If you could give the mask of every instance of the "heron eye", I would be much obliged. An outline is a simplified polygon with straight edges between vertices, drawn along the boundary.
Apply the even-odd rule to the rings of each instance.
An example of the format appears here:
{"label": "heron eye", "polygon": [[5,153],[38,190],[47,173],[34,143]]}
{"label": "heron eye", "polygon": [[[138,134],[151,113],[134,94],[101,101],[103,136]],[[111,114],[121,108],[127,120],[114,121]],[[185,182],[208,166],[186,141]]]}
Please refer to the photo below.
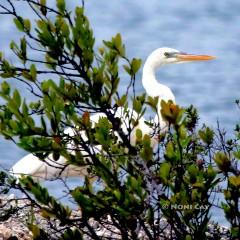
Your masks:
{"label": "heron eye", "polygon": [[164,55],[165,57],[169,58],[170,57],[170,53],[169,52],[165,52]]}

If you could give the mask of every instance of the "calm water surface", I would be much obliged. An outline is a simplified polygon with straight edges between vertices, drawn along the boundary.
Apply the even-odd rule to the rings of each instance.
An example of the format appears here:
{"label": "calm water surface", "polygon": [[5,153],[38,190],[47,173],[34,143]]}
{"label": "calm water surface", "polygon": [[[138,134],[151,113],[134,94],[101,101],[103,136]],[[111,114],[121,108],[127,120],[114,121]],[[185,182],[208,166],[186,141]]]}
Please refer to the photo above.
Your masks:
{"label": "calm water surface", "polygon": [[[239,58],[240,54],[240,13],[240,1],[234,0],[209,1],[205,0],[197,1],[187,0],[177,1],[159,0],[146,1],[140,0],[136,1],[114,1],[106,0],[104,1],[86,1],[86,11],[95,33],[96,39],[96,47],[101,46],[103,39],[108,40],[119,31],[122,35],[123,41],[125,42],[128,56],[133,57],[141,57],[144,61],[150,52],[159,47],[167,46],[191,53],[207,54],[217,56],[216,61],[168,66],[160,70],[157,75],[160,81],[172,88],[179,105],[186,106],[192,104],[199,109],[201,120],[214,128],[218,119],[222,127],[230,131],[234,128],[235,123],[239,122],[239,112],[233,102],[239,97],[240,86],[239,82],[240,72]],[[0,167],[7,168],[27,153],[19,149],[15,145],[0,138]],[[0,39],[0,50],[5,51],[5,55],[13,58],[8,50],[9,40],[18,39],[19,35],[12,23],[10,18],[1,16]],[[224,224],[221,213],[216,210],[213,214],[215,219]],[[123,90],[130,79],[123,73],[121,86]],[[137,92],[143,92],[140,73],[137,80]],[[48,183],[47,185],[53,193],[57,193],[56,184]],[[19,10],[29,17],[31,13],[20,4]],[[78,1],[68,1],[69,7],[73,8]],[[22,93],[27,94],[22,88]]]}

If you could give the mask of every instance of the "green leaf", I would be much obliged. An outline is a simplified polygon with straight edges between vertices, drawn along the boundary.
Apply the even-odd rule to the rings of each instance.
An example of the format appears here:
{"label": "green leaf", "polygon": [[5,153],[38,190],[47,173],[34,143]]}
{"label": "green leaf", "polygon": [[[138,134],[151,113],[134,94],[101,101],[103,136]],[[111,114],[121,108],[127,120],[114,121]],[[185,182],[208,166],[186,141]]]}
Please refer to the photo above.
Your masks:
{"label": "green leaf", "polygon": [[103,40],[104,45],[109,48],[112,49],[113,49],[114,45],[112,42]]}
{"label": "green leaf", "polygon": [[8,95],[9,95],[10,91],[10,87],[8,83],[5,81],[4,80],[1,84],[1,87],[3,94]]}
{"label": "green leaf", "polygon": [[10,44],[10,49],[14,50],[18,49],[18,48],[17,44],[13,41],[11,41]]}
{"label": "green leaf", "polygon": [[21,104],[21,97],[18,90],[16,89],[15,88],[13,95],[13,100],[16,104],[17,108],[19,108]]}
{"label": "green leaf", "polygon": [[124,70],[131,76],[132,74],[131,67],[130,67],[127,65],[123,65]]}
{"label": "green leaf", "polygon": [[230,182],[234,187],[239,188],[240,186],[240,176],[232,176],[228,177],[229,184]]}
{"label": "green leaf", "polygon": [[214,161],[215,161],[219,169],[223,171],[224,172],[228,172],[231,165],[231,163],[227,155],[223,152],[217,152],[214,157]]}
{"label": "green leaf", "polygon": [[143,148],[141,150],[140,155],[144,160],[148,161],[152,160],[153,156],[153,148],[151,146],[151,140],[150,136],[145,134],[143,138],[142,144],[143,142]]}
{"label": "green leaf", "polygon": [[158,97],[154,97],[148,96],[147,99],[147,104],[150,105],[155,111],[157,109],[157,105],[159,101],[159,97],[157,96]]}
{"label": "green leaf", "polygon": [[191,235],[186,235],[185,240],[192,240],[192,239]]}
{"label": "green leaf", "polygon": [[[200,182],[196,182],[191,185],[195,188],[201,189],[204,189],[205,186],[204,183]],[[195,179],[195,181],[196,181],[196,180]],[[193,181],[192,180],[192,182],[193,182]]]}
{"label": "green leaf", "polygon": [[175,159],[176,155],[174,147],[173,142],[168,142],[166,148],[165,157],[167,160],[171,160]]}
{"label": "green leaf", "polygon": [[24,27],[27,32],[30,32],[31,30],[31,21],[28,19],[24,19],[23,23],[24,21]]}
{"label": "green leaf", "polygon": [[41,4],[40,9],[41,12],[45,17],[47,13],[46,3],[46,0],[40,0],[40,6]]}
{"label": "green leaf", "polygon": [[137,128],[136,131],[136,137],[137,141],[141,141],[143,136],[142,131],[141,129]]}
{"label": "green leaf", "polygon": [[147,210],[146,218],[146,222],[152,225],[153,224],[154,224],[155,217],[154,216],[155,211],[154,210],[152,207],[149,207]]}
{"label": "green leaf", "polygon": [[231,191],[225,189],[224,192],[224,196],[226,200],[231,200],[232,196]]}
{"label": "green leaf", "polygon": [[48,93],[51,87],[53,87],[54,89],[55,85],[54,82],[50,79],[46,80],[41,83],[41,88],[44,93]]}
{"label": "green leaf", "polygon": [[127,99],[127,95],[125,93],[121,98],[116,101],[118,102],[116,102],[118,106],[124,106],[125,102],[126,104]]}
{"label": "green leaf", "polygon": [[27,43],[25,37],[21,38],[20,44],[21,56],[21,57],[24,62],[25,62],[27,57],[27,52],[26,51],[27,47]]}
{"label": "green leaf", "polygon": [[15,101],[12,99],[10,101],[9,99],[7,106],[10,112],[11,112],[19,119],[21,119],[21,115],[19,113],[18,108]]}
{"label": "green leaf", "polygon": [[14,120],[10,120],[9,123],[10,126],[15,132],[18,131],[19,127],[18,129],[18,125],[16,121]]}
{"label": "green leaf", "polygon": [[61,26],[61,30],[64,37],[69,37],[70,31],[68,26],[66,22],[64,21],[63,21]]}
{"label": "green leaf", "polygon": [[214,131],[208,127],[204,127],[206,128],[202,130],[199,130],[199,135],[202,141],[206,143],[208,145],[212,144],[214,135]]}
{"label": "green leaf", "polygon": [[33,81],[32,76],[30,73],[24,70],[23,72],[22,70],[22,75],[24,78],[28,80]]}
{"label": "green leaf", "polygon": [[231,238],[232,236],[234,240],[235,238],[236,236],[236,239],[238,239],[240,235],[240,231],[239,226],[235,227],[231,227]]}
{"label": "green leaf", "polygon": [[32,80],[35,81],[36,81],[37,73],[36,67],[35,64],[31,64],[30,68],[30,72]]}
{"label": "green leaf", "polygon": [[118,189],[114,189],[116,190],[113,190],[113,193],[115,197],[116,197],[118,201],[121,199],[121,193]]}
{"label": "green leaf", "polygon": [[222,202],[221,204],[225,214],[225,216],[228,220],[231,219],[232,215],[231,217],[232,214],[231,207],[227,206],[229,205]]}
{"label": "green leaf", "polygon": [[208,178],[213,179],[215,178],[217,174],[215,170],[214,170],[212,166],[208,166],[207,172]]}
{"label": "green leaf", "polygon": [[176,123],[179,118],[181,114],[182,116],[182,110],[178,105],[174,104],[172,100],[170,100],[167,102],[163,100],[162,99],[160,103],[161,105],[161,112],[163,119],[169,122],[169,123],[176,124]]}
{"label": "green leaf", "polygon": [[4,72],[0,74],[1,77],[4,78],[10,78],[14,76],[15,75],[11,72]]}
{"label": "green leaf", "polygon": [[139,188],[139,184],[138,180],[134,177],[129,177],[128,180],[129,185],[130,185],[133,190],[137,190]]}
{"label": "green leaf", "polygon": [[198,173],[198,169],[196,165],[194,164],[191,165],[187,168],[189,169],[187,169],[190,176],[190,177],[195,178],[196,178],[196,177]]}
{"label": "green leaf", "polygon": [[64,13],[64,12],[66,8],[65,0],[57,0],[57,7],[60,12],[60,13]]}
{"label": "green leaf", "polygon": [[23,31],[24,31],[24,26],[23,19],[20,17],[16,18],[13,19],[13,20],[18,30]]}
{"label": "green leaf", "polygon": [[46,62],[46,66],[50,69],[55,69],[57,64],[55,60],[48,54],[45,54],[45,59],[47,63]]}
{"label": "green leaf", "polygon": [[159,175],[163,182],[166,183],[167,183],[168,178],[169,179],[171,167],[171,164],[167,162],[165,162],[161,164],[159,171]]}
{"label": "green leaf", "polygon": [[115,36],[114,41],[115,45],[117,48],[121,47],[122,43],[121,34],[119,33]]}
{"label": "green leaf", "polygon": [[92,204],[92,199],[90,199],[87,195],[83,193],[83,189],[81,187],[77,187],[79,188],[75,188],[72,192],[71,190],[71,194],[74,199],[79,205],[82,208],[83,214],[89,214],[93,212],[94,211],[95,213],[95,209]]}
{"label": "green leaf", "polygon": [[98,49],[101,56],[103,56],[105,52],[105,48],[103,47],[101,47]]}
{"label": "green leaf", "polygon": [[5,78],[9,78],[14,76],[15,74],[15,68],[12,66],[10,64],[7,60],[3,59],[5,60],[2,60],[1,71],[2,69],[1,77]]}
{"label": "green leaf", "polygon": [[105,148],[109,146],[110,142],[111,136],[110,137],[111,124],[106,117],[103,117],[99,119],[98,123],[96,123],[95,127],[96,131],[95,136],[96,140],[102,145],[103,145],[103,148]]}
{"label": "green leaf", "polygon": [[133,74],[136,74],[140,68],[141,66],[141,59],[139,59],[133,58],[132,62],[131,63],[131,67]]}
{"label": "green leaf", "polygon": [[120,56],[124,57],[125,55],[125,47],[122,43],[122,39],[120,33],[118,33],[112,40],[112,41],[114,45],[114,46],[117,50],[120,55]]}
{"label": "green leaf", "polygon": [[142,105],[141,101],[136,98],[134,98],[133,101],[133,110],[137,112],[138,113],[140,113],[142,109]]}
{"label": "green leaf", "polygon": [[233,153],[234,157],[240,160],[240,149],[234,152]]}
{"label": "green leaf", "polygon": [[44,131],[45,133],[47,129],[46,124],[46,123],[43,116],[41,116],[41,124]]}
{"label": "green leaf", "polygon": [[22,113],[24,117],[27,117],[28,115],[28,107],[24,99],[22,106]]}
{"label": "green leaf", "polygon": [[40,4],[44,6],[46,6],[46,0],[40,0]]}

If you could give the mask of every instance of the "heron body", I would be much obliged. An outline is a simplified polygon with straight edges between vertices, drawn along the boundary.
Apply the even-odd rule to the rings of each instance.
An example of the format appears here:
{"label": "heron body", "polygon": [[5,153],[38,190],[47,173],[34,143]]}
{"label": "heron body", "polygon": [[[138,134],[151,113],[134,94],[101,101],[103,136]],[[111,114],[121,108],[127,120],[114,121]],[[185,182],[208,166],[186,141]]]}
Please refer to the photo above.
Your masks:
{"label": "heron body", "polygon": [[[169,87],[158,82],[155,75],[157,69],[167,64],[182,63],[196,61],[202,61],[214,59],[214,57],[206,55],[196,55],[184,53],[172,48],[158,48],[150,54],[145,63],[143,68],[142,83],[147,94],[152,97],[159,97],[159,101],[164,100],[166,101],[171,100],[175,103],[175,98],[173,93]],[[65,158],[61,155],[56,161],[51,154],[43,161],[32,154],[28,154],[13,165],[10,171],[14,177],[18,178],[24,175],[29,175],[36,179],[43,180],[51,179],[60,176],[84,176],[88,174],[87,167],[80,167],[73,165],[68,165]],[[137,113],[130,109],[126,112],[121,106],[116,110],[115,117],[121,118],[121,126],[123,131],[127,136],[128,132],[129,116],[137,120]],[[152,129],[145,123],[145,119],[142,117],[138,120],[138,124],[133,129],[130,135],[130,142],[133,147],[136,143],[136,130],[140,128],[143,134],[152,134]],[[160,104],[158,104],[158,110],[154,121],[158,122],[162,129],[167,125],[163,120],[160,113]],[[95,125],[101,117],[106,117],[105,113],[97,113],[90,116],[90,121]],[[66,135],[73,136],[76,134],[75,129],[67,128],[64,132]],[[91,146],[93,151],[97,152],[101,152],[101,145],[95,145]],[[84,141],[88,140],[84,131],[80,131],[80,135]],[[153,147],[158,143],[153,136],[151,143]],[[72,149],[74,145],[70,141],[69,145],[69,149]],[[121,141],[121,138],[116,131],[117,138]],[[88,154],[82,150],[81,152],[83,156]]]}
{"label": "heron body", "polygon": [[[81,166],[71,165],[67,164],[66,160],[62,155],[56,160],[51,154],[43,160],[41,160],[33,154],[28,154],[22,158],[15,164],[14,164],[10,170],[14,177],[19,178],[23,175],[26,176],[28,175],[32,177],[36,180],[50,180],[59,177],[71,177],[78,176],[82,177],[88,175],[88,166]],[[130,115],[132,119],[137,119],[137,113],[130,109],[125,110],[120,106],[115,113],[115,117],[119,118],[123,121],[121,125],[123,132],[127,134],[129,122],[130,122],[129,117]],[[143,117],[138,120],[138,125],[133,128],[130,135],[130,142],[133,147],[136,143],[136,130],[140,128],[143,134],[150,134],[152,130],[145,122],[145,120]],[[69,127],[64,130],[64,134],[67,136],[72,137],[79,133],[83,141],[87,141],[88,139],[84,131],[77,132],[77,129]],[[94,126],[100,119],[107,116],[103,113],[96,113],[91,116],[90,120]],[[75,151],[79,151],[79,147],[71,143],[71,141],[67,144],[67,148],[73,155]],[[93,153],[100,153],[102,149],[100,145],[91,145],[89,150]],[[83,157],[88,157],[89,155],[87,152],[81,149],[81,153]],[[152,138],[152,146],[156,145],[157,141],[155,138]],[[115,134],[120,142],[121,138],[116,131]]]}
{"label": "heron body", "polygon": [[66,165],[66,160],[64,157],[60,156],[58,160],[54,160],[54,159],[51,153],[44,161],[41,160],[37,157],[32,154],[28,154],[22,158],[15,164],[12,167],[10,171],[14,177],[18,179],[22,176],[31,176],[33,179],[38,180],[50,180],[58,177],[65,176],[86,176],[88,172],[87,171],[87,167],[80,167],[73,165]]}

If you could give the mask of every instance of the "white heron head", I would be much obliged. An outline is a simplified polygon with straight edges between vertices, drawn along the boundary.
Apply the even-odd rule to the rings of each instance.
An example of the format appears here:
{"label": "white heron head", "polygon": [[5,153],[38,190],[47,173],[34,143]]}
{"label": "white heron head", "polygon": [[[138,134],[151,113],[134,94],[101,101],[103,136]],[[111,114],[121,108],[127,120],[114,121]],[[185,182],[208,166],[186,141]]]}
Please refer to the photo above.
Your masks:
{"label": "white heron head", "polygon": [[214,59],[215,57],[207,55],[187,54],[189,53],[182,52],[178,50],[171,48],[166,47],[162,47],[157,49],[150,54],[146,62],[147,63],[151,65],[152,67],[156,68],[162,65],[168,64],[179,63],[183,63],[197,61],[205,61]]}

